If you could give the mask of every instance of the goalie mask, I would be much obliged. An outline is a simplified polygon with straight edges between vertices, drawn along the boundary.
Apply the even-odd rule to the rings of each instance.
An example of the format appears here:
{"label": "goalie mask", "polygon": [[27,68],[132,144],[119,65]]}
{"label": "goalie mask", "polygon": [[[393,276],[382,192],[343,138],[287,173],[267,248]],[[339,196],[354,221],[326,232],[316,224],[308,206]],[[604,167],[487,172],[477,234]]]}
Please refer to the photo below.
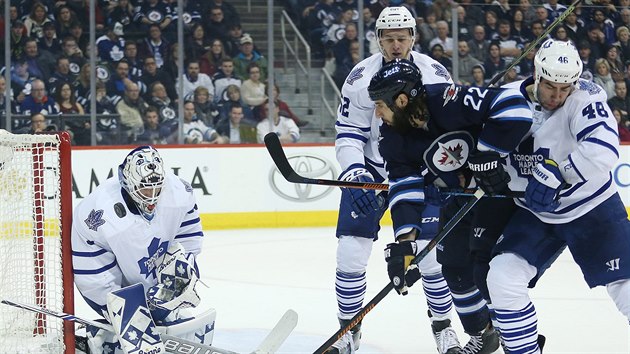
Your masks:
{"label": "goalie mask", "polygon": [[151,220],[164,183],[164,169],[162,160],[157,150],[150,146],[141,146],[129,152],[124,161],[119,167],[119,179],[122,187],[130,196],[146,219]]}

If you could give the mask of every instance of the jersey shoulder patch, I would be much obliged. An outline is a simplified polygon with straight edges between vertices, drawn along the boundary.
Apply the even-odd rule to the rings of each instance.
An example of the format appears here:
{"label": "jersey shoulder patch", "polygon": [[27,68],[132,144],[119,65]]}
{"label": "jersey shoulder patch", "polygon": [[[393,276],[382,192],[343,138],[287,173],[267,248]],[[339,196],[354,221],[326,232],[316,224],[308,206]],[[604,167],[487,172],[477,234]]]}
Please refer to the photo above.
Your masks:
{"label": "jersey shoulder patch", "polygon": [[592,82],[584,80],[580,80],[578,81],[579,85],[579,89],[588,92],[589,95],[594,95],[599,93],[602,89],[600,86]]}
{"label": "jersey shoulder patch", "polygon": [[442,65],[438,63],[434,63],[430,65],[437,71],[435,71],[435,75],[442,77],[447,81],[451,80],[450,74],[448,72],[446,68]]}
{"label": "jersey shoulder patch", "polygon": [[353,69],[346,79],[346,84],[351,85],[355,82],[363,77],[363,72],[365,69],[364,65]]}

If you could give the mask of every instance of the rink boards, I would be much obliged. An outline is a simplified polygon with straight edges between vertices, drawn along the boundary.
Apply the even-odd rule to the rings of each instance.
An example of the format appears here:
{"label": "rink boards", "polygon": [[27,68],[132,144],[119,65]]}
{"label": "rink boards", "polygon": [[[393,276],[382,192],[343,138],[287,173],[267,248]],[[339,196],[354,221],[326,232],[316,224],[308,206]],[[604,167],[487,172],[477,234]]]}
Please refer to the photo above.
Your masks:
{"label": "rink boards", "polygon": [[[194,188],[203,224],[205,230],[237,228],[333,226],[336,222],[340,193],[338,188],[321,186],[292,184],[285,181],[276,168],[264,147],[256,145],[243,145],[224,147],[204,146],[158,146],[167,168],[190,183]],[[129,151],[127,147],[96,148],[80,147],[72,150],[73,198],[75,205],[108,177],[117,175],[117,167]],[[335,158],[334,146],[328,145],[297,145],[285,147],[287,157],[296,171],[305,177],[334,180],[341,170]],[[619,162],[613,171],[613,177],[626,206],[630,212],[630,145],[622,145]],[[385,224],[390,220],[387,214]]]}

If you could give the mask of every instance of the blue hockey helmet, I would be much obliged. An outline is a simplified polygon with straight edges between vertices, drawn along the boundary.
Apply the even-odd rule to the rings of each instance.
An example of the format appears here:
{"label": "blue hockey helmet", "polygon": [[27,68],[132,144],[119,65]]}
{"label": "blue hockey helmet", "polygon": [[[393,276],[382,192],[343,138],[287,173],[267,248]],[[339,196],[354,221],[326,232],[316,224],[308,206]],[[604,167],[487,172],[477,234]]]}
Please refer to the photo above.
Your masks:
{"label": "blue hockey helmet", "polygon": [[422,80],[422,74],[416,65],[409,60],[396,58],[390,62],[385,64],[371,79],[368,89],[369,96],[372,101],[381,100],[389,107],[393,106],[396,99],[402,92],[411,98],[425,94],[425,89]]}

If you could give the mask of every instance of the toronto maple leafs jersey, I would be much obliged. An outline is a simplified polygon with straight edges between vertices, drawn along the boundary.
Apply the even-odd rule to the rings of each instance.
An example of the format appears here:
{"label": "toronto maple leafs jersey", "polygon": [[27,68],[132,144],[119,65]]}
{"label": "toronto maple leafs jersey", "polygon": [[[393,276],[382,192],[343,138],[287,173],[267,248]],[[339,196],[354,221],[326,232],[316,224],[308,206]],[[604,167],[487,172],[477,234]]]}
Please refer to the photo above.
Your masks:
{"label": "toronto maple leafs jersey", "polygon": [[[528,97],[526,93],[526,87],[533,84],[533,78],[513,83],[506,86],[517,88],[526,96],[532,111],[534,121],[528,136],[510,156],[508,172],[511,176],[510,189],[516,191],[525,191],[533,166],[545,159],[551,159],[557,162],[564,180],[571,186],[560,193],[559,206],[554,212],[534,213],[543,222],[555,224],[570,222],[588,212],[617,192],[611,172],[619,157],[619,140],[616,120],[606,102],[607,96],[604,90],[596,84],[585,80],[579,80],[577,90],[570,94],[563,106],[554,111],[547,111]],[[527,208],[523,198],[516,202],[522,207]]]}
{"label": "toronto maple leafs jersey", "polygon": [[532,113],[523,94],[516,89],[468,87],[452,84],[425,85],[427,92],[427,105],[430,116],[426,129],[413,129],[403,136],[387,124],[381,127],[381,138],[379,149],[385,161],[390,186],[389,193],[389,203],[396,237],[409,232],[414,228],[421,230],[419,220],[424,207],[424,183],[430,183],[437,175],[451,187],[457,187],[460,179],[453,173],[464,167],[470,151],[476,149],[485,151],[492,150],[505,154],[513,150],[529,131],[532,123]]}
{"label": "toronto maple leafs jersey", "polygon": [[[335,144],[337,158],[343,171],[353,164],[364,164],[373,172],[380,174],[373,176],[378,180],[382,180],[385,175],[383,160],[378,150],[378,141],[380,121],[374,114],[374,103],[370,98],[367,90],[372,77],[382,66],[384,62],[382,54],[378,53],[363,60],[356,65],[346,79],[342,88],[342,99],[337,114],[336,128],[337,134]],[[439,63],[428,56],[411,51],[411,59],[421,72],[423,82],[427,84],[442,83],[451,83],[452,80],[447,70]]]}
{"label": "toronto maple leafs jersey", "polygon": [[203,233],[192,187],[171,172],[167,172],[164,185],[152,220],[148,221],[138,214],[138,210],[128,196],[124,197],[117,177],[108,179],[77,205],[73,214],[72,237],[73,263],[75,282],[79,291],[91,307],[100,314],[105,308],[108,293],[129,285],[140,283],[147,289],[156,284],[156,270],[170,244],[175,241],[180,243],[188,253],[199,254],[202,245]]}

